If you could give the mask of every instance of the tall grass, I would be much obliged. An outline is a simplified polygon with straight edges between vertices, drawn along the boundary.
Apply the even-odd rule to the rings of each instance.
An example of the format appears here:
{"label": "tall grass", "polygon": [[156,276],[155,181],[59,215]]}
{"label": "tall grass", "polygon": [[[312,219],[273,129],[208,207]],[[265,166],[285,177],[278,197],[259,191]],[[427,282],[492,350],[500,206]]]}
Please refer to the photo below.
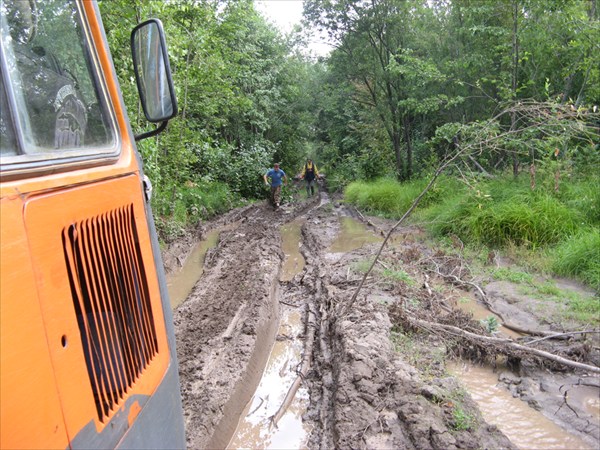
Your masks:
{"label": "tall grass", "polygon": [[239,201],[226,184],[218,182],[204,183],[200,184],[189,182],[177,190],[173,189],[171,196],[169,191],[153,198],[153,207],[155,214],[155,221],[160,240],[168,242],[184,233],[186,229],[196,225],[201,221],[225,212],[232,208]]}
{"label": "tall grass", "polygon": [[[556,274],[578,278],[595,289],[600,289],[600,193],[597,178],[563,181],[557,193],[553,187],[531,190],[527,176],[515,179],[511,176],[475,182],[468,187],[457,181],[447,177],[441,178],[434,187],[423,199],[415,215],[419,221],[427,223],[431,233],[439,237],[456,235],[465,243],[490,248],[522,248],[532,254],[541,248],[547,254],[551,269]],[[373,183],[355,182],[346,187],[345,200],[365,211],[397,219],[406,211],[425,186],[428,180],[419,180],[402,184],[390,179],[383,179]]]}
{"label": "tall grass", "polygon": [[[427,185],[428,179],[420,179],[404,183],[388,178],[383,178],[373,182],[356,181],[351,183],[345,188],[344,197],[346,201],[364,211],[389,217],[400,217],[408,210],[414,201]],[[420,203],[421,208],[437,203],[445,196],[447,192],[460,187],[455,181],[449,178],[440,178],[439,182],[424,196]]]}
{"label": "tall grass", "polygon": [[600,291],[600,230],[597,228],[590,228],[581,231],[579,234],[571,239],[563,241],[555,250],[552,266],[552,270],[556,273],[560,275],[578,278],[595,289]]}

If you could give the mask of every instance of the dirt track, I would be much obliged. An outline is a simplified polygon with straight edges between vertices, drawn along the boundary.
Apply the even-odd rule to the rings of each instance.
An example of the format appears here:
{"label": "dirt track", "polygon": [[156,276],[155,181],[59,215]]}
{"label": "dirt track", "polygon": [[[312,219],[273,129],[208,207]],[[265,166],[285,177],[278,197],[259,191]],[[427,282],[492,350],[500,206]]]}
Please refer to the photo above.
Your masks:
{"label": "dirt track", "polygon": [[[219,245],[207,254],[203,276],[188,299],[174,312],[188,448],[224,448],[235,430],[240,415],[253,394],[277,331],[277,326],[282,308],[299,308],[315,334],[310,370],[304,381],[310,395],[310,407],[302,419],[311,425],[308,448],[413,448],[417,449],[486,448],[517,448],[496,427],[486,424],[472,400],[445,370],[443,358],[434,357],[454,349],[452,342],[432,334],[415,333],[411,348],[400,348],[395,339],[402,328],[402,312],[417,305],[438,315],[436,303],[445,294],[433,295],[430,286],[439,281],[431,280],[423,266],[424,256],[435,258],[436,253],[421,242],[418,230],[406,229],[398,232],[398,239],[384,251],[382,266],[399,263],[417,283],[371,279],[350,308],[346,308],[362,274],[355,266],[374,255],[381,244],[374,243],[344,254],[333,255],[327,251],[339,231],[340,216],[352,214],[344,207],[315,197],[310,201],[291,204],[278,212],[263,204],[239,209],[204,227],[201,232],[227,224],[228,230],[221,233]],[[281,246],[280,226],[300,217],[304,219],[301,250],[306,262],[303,271],[287,282],[280,282],[280,271],[284,257]],[[576,403],[561,411],[566,426],[578,431],[592,449],[599,441],[599,427]],[[164,257],[168,271],[183,259],[191,244],[199,235],[170,247]],[[525,393],[541,408],[555,409],[559,401],[535,388]],[[522,376],[549,385],[550,381],[531,369]],[[457,422],[457,405],[472,419],[466,427]],[[381,220],[376,226],[384,230],[391,226]],[[499,300],[498,307],[510,304]]]}

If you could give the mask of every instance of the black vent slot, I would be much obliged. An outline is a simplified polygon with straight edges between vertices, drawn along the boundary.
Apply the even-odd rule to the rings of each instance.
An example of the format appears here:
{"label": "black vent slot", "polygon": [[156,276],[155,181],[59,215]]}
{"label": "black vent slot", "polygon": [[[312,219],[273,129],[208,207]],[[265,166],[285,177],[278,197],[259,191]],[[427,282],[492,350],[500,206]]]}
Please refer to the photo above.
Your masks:
{"label": "black vent slot", "polygon": [[145,272],[133,212],[133,205],[128,205],[74,224],[63,230],[63,242],[74,306],[78,321],[91,386],[94,393],[99,420],[104,422],[121,403],[133,384],[158,353],[157,339]]}

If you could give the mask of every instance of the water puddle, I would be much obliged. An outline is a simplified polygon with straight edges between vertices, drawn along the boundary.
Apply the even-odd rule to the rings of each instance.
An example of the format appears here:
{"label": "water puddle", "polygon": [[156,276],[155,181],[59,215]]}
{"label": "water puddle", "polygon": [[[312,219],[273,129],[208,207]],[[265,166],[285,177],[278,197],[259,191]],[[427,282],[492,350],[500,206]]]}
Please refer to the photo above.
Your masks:
{"label": "water puddle", "polygon": [[341,217],[341,230],[337,237],[328,250],[330,253],[343,253],[352,251],[360,248],[367,243],[382,242],[382,238],[377,236],[364,225],[360,222],[350,217]]}
{"label": "water puddle", "polygon": [[301,228],[304,222],[301,220],[297,220],[281,227],[282,249],[285,255],[285,259],[282,268],[281,281],[285,282],[290,281],[293,277],[304,269],[305,261],[300,251]]}
{"label": "water puddle", "polygon": [[308,392],[302,385],[297,392],[289,408],[275,427],[271,426],[271,417],[277,412],[296,377],[296,370],[301,362],[303,343],[299,336],[304,332],[300,313],[297,309],[288,313],[284,313],[278,334],[279,338],[275,343],[260,383],[252,399],[247,407],[234,435],[227,448],[232,449],[259,448],[286,449],[306,447],[307,440],[310,430],[302,423],[302,415],[309,403]]}
{"label": "water puddle", "polygon": [[[456,304],[456,308],[464,312],[472,314],[474,320],[479,321],[486,320],[491,317],[495,317],[498,324],[499,324],[503,321],[497,315],[493,313],[485,306],[477,302],[477,301],[472,295],[466,295],[457,300]],[[501,325],[499,325],[497,331],[503,335],[515,339],[521,337],[522,335]]]}
{"label": "water puddle", "polygon": [[215,247],[218,242],[221,230],[213,230],[207,234],[205,239],[199,242],[188,257],[183,267],[177,272],[173,273],[167,277],[167,286],[169,293],[171,306],[172,310],[176,308],[183,303],[190,293],[203,272],[204,262],[205,255],[209,248]]}
{"label": "water puddle", "polygon": [[508,390],[498,384],[498,376],[489,368],[463,363],[448,364],[448,370],[461,381],[478,405],[486,421],[497,426],[501,431],[505,433],[514,444],[523,450],[534,449],[556,450],[573,449],[592,449],[589,445],[579,438],[569,433],[544,416],[541,412],[535,410],[518,398],[514,398]]}

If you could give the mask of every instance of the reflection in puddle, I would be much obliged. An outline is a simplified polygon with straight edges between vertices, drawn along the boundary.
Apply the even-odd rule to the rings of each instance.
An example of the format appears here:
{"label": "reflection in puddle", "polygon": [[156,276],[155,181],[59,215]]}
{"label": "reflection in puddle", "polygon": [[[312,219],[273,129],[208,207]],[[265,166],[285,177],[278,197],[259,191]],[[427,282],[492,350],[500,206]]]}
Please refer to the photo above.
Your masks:
{"label": "reflection in puddle", "polygon": [[302,271],[305,265],[305,261],[299,250],[300,246],[301,230],[304,221],[297,220],[281,227],[282,249],[285,255],[285,259],[282,268],[281,281],[285,282],[291,280],[294,276]]}
{"label": "reflection in puddle", "polygon": [[296,377],[296,370],[301,362],[302,340],[297,338],[302,332],[302,326],[301,315],[299,311],[293,311],[283,316],[278,335],[286,338],[275,343],[260,383],[245,413],[245,417],[241,419],[234,435],[227,448],[267,448],[282,449],[301,448],[305,447],[309,431],[302,422],[302,414],[306,409],[309,401],[307,389],[301,386],[287,411],[275,427],[271,427],[271,417],[277,412]]}
{"label": "reflection in puddle", "polygon": [[349,252],[357,249],[368,243],[381,242],[383,239],[367,229],[363,224],[349,217],[341,217],[341,230],[339,235],[329,248],[329,252],[336,253],[345,252]]}
{"label": "reflection in puddle", "polygon": [[548,450],[557,449],[590,449],[591,447],[577,437],[570,434],[521,400],[512,396],[510,392],[498,384],[498,376],[489,368],[472,365],[463,362],[458,364],[448,364],[447,369],[461,381],[478,405],[484,418],[488,423],[496,425],[513,443],[521,449],[543,449]]}
{"label": "reflection in puddle", "polygon": [[216,246],[219,238],[220,230],[214,230],[207,234],[206,238],[196,245],[181,270],[168,276],[167,279],[167,287],[169,292],[171,307],[173,309],[177,308],[187,297],[190,293],[203,272],[204,258],[208,249]]}

